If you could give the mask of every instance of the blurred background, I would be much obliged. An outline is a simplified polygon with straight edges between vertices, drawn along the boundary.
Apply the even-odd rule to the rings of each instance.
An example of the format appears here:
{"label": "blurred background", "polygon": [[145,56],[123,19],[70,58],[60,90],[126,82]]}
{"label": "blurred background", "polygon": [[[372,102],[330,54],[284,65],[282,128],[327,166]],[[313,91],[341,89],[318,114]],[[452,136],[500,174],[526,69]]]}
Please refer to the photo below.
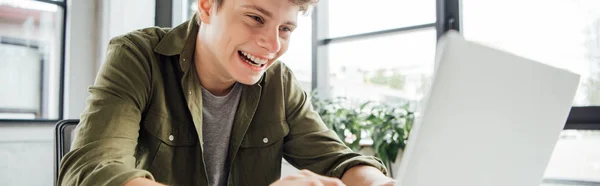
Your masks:
{"label": "blurred background", "polygon": [[[545,174],[544,185],[600,185],[600,0],[463,0],[456,6],[451,6],[458,0],[373,0],[369,1],[347,0],[320,0],[317,7],[298,18],[299,28],[293,33],[289,51],[279,59],[292,69],[304,90],[323,99],[345,97],[352,105],[370,101],[392,104],[408,104],[417,108],[433,74],[436,42],[444,23],[458,26],[466,38],[551,65],[581,74],[582,80],[568,122],[557,144]],[[61,119],[77,119],[84,107],[88,86],[92,84],[103,60],[107,44],[110,38],[138,29],[152,26],[173,27],[189,19],[196,10],[196,0],[0,0],[0,185],[51,185],[54,178],[54,124]],[[453,13],[454,17],[445,17],[441,10]],[[360,144],[368,145],[373,142],[366,139]],[[295,171],[284,167],[284,171]]]}

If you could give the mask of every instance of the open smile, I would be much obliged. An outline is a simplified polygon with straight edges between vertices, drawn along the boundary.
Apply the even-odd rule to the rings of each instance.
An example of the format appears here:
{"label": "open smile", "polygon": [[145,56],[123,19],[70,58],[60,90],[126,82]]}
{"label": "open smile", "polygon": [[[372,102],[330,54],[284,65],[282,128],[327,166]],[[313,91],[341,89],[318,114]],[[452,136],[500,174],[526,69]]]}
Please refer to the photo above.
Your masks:
{"label": "open smile", "polygon": [[249,65],[250,68],[254,70],[261,70],[265,67],[269,60],[263,58],[257,57],[247,52],[246,52],[239,50],[238,52],[238,56],[239,54],[241,60],[246,64]]}

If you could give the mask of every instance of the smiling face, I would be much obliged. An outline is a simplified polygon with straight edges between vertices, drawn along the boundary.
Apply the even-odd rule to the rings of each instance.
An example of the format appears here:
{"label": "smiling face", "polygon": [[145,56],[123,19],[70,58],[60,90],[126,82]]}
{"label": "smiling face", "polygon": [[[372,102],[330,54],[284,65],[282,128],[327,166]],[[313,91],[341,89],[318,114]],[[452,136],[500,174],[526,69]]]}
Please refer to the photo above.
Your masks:
{"label": "smiling face", "polygon": [[296,27],[296,21],[301,7],[287,0],[225,0],[218,8],[213,0],[199,0],[198,5],[200,24],[199,38],[205,50],[200,55],[203,64],[214,66],[212,70],[216,71],[218,78],[225,81],[232,80],[249,85],[257,83],[263,74],[275,61],[279,57],[286,52],[292,32]]}

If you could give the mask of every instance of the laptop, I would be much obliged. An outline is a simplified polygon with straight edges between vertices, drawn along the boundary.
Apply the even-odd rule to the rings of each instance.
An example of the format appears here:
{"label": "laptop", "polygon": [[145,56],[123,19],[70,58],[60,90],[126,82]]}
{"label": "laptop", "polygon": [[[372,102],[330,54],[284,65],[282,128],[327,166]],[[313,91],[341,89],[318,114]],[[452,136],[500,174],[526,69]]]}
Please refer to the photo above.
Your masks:
{"label": "laptop", "polygon": [[449,31],[440,38],[437,49],[435,70],[432,85],[427,92],[420,109],[399,167],[396,171],[397,186],[539,186],[555,145],[566,122],[580,79],[579,75],[486,46],[466,40],[456,31]]}

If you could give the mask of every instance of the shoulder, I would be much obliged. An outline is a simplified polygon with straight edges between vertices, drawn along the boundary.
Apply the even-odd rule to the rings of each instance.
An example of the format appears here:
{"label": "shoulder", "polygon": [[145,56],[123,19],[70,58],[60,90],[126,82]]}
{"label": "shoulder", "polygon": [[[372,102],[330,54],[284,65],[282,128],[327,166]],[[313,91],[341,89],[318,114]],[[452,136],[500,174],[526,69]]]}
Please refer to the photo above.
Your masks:
{"label": "shoulder", "polygon": [[109,43],[109,47],[114,46],[122,46],[134,49],[137,49],[141,51],[146,51],[152,53],[154,48],[161,40],[171,29],[170,28],[148,27],[149,28],[138,29],[112,38]]}
{"label": "shoulder", "polygon": [[296,77],[294,73],[286,64],[281,61],[278,61],[269,68],[265,74],[265,79],[264,81],[265,87],[269,87],[273,88],[278,87],[277,89],[283,91],[283,94],[288,95],[292,94],[296,92],[303,92],[301,86]]}
{"label": "shoulder", "polygon": [[267,82],[274,81],[279,81],[282,83],[289,81],[294,78],[294,75],[292,71],[284,62],[280,61],[277,61],[266,71],[265,76]]}

